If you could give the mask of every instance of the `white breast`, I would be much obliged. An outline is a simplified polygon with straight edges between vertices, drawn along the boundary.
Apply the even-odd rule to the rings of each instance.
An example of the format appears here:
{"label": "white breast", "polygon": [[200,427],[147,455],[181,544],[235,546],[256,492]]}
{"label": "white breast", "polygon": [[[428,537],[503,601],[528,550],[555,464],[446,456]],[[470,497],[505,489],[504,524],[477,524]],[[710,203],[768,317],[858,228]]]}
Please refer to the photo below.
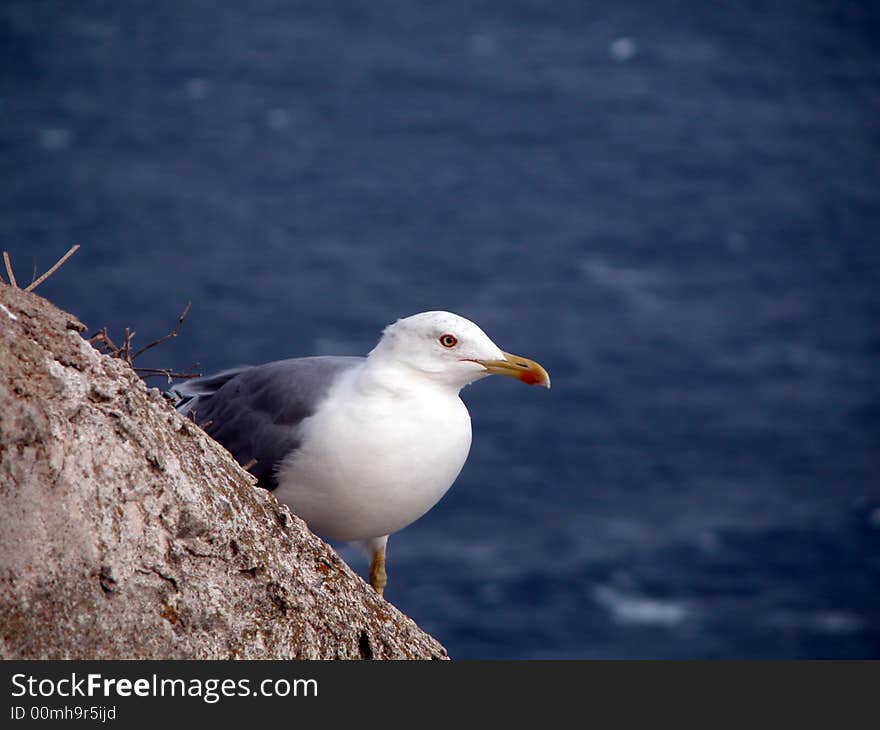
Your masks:
{"label": "white breast", "polygon": [[312,530],[333,540],[362,540],[394,533],[419,518],[439,501],[460,473],[471,445],[471,424],[467,409],[454,390],[435,388],[415,389],[397,393],[365,386],[357,370],[343,379],[317,413],[302,424],[303,446],[279,467],[279,487],[274,494],[307,522]]}

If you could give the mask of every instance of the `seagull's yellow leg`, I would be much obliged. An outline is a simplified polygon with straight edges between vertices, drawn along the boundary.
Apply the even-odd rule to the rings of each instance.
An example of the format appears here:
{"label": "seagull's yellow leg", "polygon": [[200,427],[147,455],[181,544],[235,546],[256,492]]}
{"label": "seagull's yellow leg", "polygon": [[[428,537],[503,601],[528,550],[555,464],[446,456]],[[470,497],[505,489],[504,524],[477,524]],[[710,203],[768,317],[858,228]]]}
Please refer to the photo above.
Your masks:
{"label": "seagull's yellow leg", "polygon": [[385,587],[387,583],[387,576],[385,568],[385,547],[383,546],[374,550],[372,556],[369,573],[369,579],[371,585],[379,596],[383,595]]}

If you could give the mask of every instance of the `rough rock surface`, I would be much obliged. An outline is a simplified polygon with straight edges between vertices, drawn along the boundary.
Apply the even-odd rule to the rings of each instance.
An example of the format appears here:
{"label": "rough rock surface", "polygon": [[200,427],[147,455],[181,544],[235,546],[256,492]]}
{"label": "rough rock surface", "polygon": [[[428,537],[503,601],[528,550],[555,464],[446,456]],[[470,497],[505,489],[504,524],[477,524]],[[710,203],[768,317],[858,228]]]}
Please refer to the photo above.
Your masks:
{"label": "rough rock surface", "polygon": [[0,285],[0,658],[446,658],[445,648],[369,588],[345,563],[270,494],[258,488],[227,452],[167,404],[156,389],[148,389],[124,362],[97,353],[81,336],[84,326],[40,297]]}

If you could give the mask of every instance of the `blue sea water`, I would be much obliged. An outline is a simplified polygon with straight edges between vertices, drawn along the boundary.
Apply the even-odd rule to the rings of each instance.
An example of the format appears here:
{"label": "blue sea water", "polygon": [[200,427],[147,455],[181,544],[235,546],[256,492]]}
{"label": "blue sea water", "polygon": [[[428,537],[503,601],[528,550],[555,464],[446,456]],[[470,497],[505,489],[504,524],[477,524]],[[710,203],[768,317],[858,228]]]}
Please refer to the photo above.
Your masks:
{"label": "blue sea water", "polygon": [[[389,541],[389,598],[461,658],[880,657],[880,43],[880,6],[871,2],[538,2],[215,2],[5,0],[0,6],[0,246],[10,251],[20,280],[46,268],[75,242],[83,248],[39,291],[96,329],[133,327],[141,345],[169,331],[187,300],[194,304],[179,338],[144,357],[145,365],[210,370],[311,353],[364,354],[388,321],[426,309],[449,309],[476,320],[504,349],[539,359],[554,377],[551,392],[491,378],[464,391],[474,421],[474,445],[464,472],[440,506]],[[342,552],[363,574],[364,558],[344,546]]]}

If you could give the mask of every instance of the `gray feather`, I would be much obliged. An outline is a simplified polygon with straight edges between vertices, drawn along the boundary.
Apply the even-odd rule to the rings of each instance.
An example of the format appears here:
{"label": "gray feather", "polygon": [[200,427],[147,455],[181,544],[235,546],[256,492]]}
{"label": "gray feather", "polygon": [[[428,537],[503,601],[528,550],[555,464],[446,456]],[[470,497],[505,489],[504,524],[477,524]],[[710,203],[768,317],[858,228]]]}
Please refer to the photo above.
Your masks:
{"label": "gray feather", "polygon": [[309,357],[277,361],[258,366],[235,369],[176,385],[172,390],[180,399],[175,407],[182,413],[188,415],[212,437],[230,451],[241,465],[256,460],[250,472],[258,478],[260,486],[273,490],[277,485],[275,471],[280,461],[300,447],[300,425],[303,420],[313,415],[339,375],[363,362],[363,357]]}

